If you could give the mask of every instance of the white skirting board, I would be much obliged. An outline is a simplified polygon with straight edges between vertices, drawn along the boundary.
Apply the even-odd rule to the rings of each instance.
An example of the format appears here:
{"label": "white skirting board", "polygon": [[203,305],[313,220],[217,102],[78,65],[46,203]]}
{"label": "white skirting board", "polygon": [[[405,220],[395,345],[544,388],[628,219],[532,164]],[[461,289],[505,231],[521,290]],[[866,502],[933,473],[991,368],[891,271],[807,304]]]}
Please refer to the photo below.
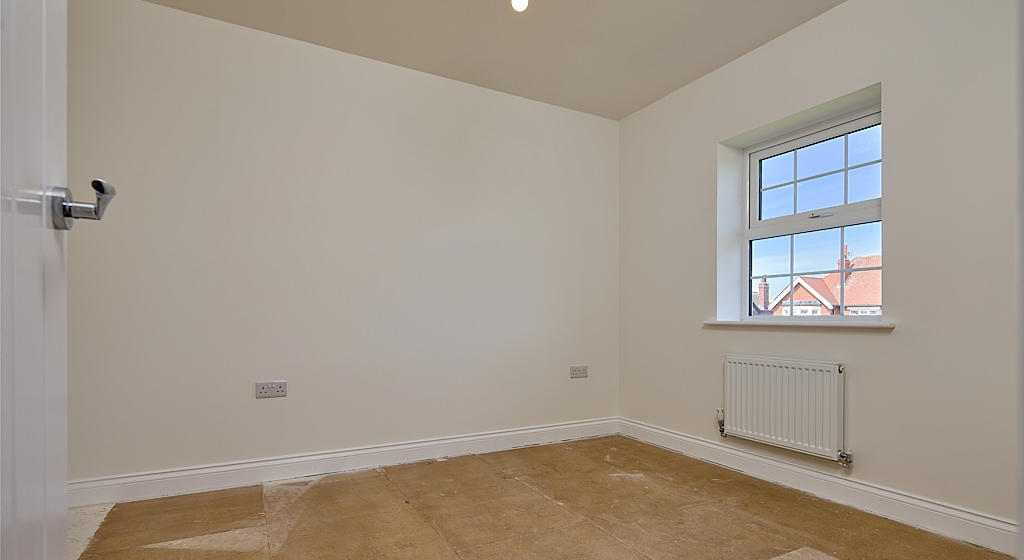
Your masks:
{"label": "white skirting board", "polygon": [[68,507],[137,500],[258,484],[265,482],[343,472],[431,459],[506,450],[519,447],[614,434],[619,430],[618,417],[604,418],[456,436],[297,455],[222,463],[70,481],[68,492]]}
{"label": "white skirting board", "polygon": [[644,442],[666,448],[699,459],[722,465],[754,477],[809,493],[813,495],[930,531],[1011,555],[1017,554],[1017,523],[1012,520],[990,515],[850,478],[836,476],[729,446],[713,441],[623,418],[620,430],[621,434]]}
{"label": "white skirting board", "polygon": [[758,478],[793,488],[927,530],[1012,555],[1017,552],[1017,522],[845,477],[839,477],[697,437],[623,418],[612,417],[597,419],[308,454],[233,462],[80,480],[69,482],[69,507],[94,504],[129,501],[227,488],[439,458],[504,450],[519,447],[614,434],[620,434],[696,458],[716,463]]}

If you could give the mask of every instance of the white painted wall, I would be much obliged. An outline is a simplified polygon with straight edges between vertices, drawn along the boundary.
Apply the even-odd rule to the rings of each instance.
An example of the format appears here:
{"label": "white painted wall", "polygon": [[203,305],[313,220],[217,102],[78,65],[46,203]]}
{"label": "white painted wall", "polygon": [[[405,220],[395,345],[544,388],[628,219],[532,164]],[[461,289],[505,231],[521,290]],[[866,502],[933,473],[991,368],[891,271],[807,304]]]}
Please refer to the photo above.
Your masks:
{"label": "white painted wall", "polygon": [[[1024,251],[1022,247],[1024,240],[1024,221],[1020,218],[1024,213],[1024,38],[1021,33],[1024,28],[1024,2],[1017,0],[1017,40],[1015,49],[1017,60],[1017,147],[1018,183],[1017,200],[1017,238],[1016,255],[1018,266],[1018,288],[1024,288]],[[1024,416],[1018,412],[1018,434],[1017,440],[1018,454],[1017,476],[1018,486],[1017,496],[1018,504],[1018,519],[1024,518],[1024,488],[1021,488],[1024,476]],[[1024,408],[1024,345],[1018,344],[1017,354],[1018,362],[1018,411]],[[1017,325],[1019,329],[1024,329],[1024,298],[1018,297]],[[1018,557],[1024,557],[1024,539],[1018,539]]]}
{"label": "white painted wall", "polygon": [[[722,403],[722,357],[727,352],[840,360],[847,365],[849,436],[856,463],[849,473],[827,463],[728,438],[726,444],[995,515],[1015,519],[1018,454],[1016,350],[1021,334],[1015,317],[1019,287],[1015,240],[1017,183],[1015,5],[1009,0],[983,2],[851,0],[629,117],[621,122],[621,415],[696,436],[719,440],[713,410]],[[705,327],[702,322],[715,317],[717,143],[879,82],[882,86],[884,170],[884,301],[887,315],[898,325],[893,332],[802,329],[734,329]],[[973,298],[986,298],[992,305],[971,304]]]}
{"label": "white painted wall", "polygon": [[[101,224],[78,223],[70,236],[70,475],[72,479],[528,426],[618,414],[618,123],[133,0],[70,1],[70,181],[79,198],[89,197],[88,180],[95,175],[109,179],[120,192]],[[286,399],[254,400],[253,380],[288,379],[290,394]],[[590,379],[569,382],[569,363],[589,363]]]}

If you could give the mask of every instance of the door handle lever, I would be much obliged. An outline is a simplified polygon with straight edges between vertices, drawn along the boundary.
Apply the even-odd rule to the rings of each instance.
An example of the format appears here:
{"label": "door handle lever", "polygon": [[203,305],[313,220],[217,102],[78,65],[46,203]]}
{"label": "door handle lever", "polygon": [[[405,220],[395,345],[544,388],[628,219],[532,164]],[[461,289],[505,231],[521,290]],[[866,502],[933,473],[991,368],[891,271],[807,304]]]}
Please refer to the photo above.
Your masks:
{"label": "door handle lever", "polygon": [[57,187],[52,190],[50,196],[52,218],[55,229],[64,230],[71,230],[75,219],[101,220],[107,207],[116,194],[116,190],[112,185],[101,179],[94,179],[91,183],[92,187],[96,194],[96,203],[73,202],[71,190],[63,187]]}

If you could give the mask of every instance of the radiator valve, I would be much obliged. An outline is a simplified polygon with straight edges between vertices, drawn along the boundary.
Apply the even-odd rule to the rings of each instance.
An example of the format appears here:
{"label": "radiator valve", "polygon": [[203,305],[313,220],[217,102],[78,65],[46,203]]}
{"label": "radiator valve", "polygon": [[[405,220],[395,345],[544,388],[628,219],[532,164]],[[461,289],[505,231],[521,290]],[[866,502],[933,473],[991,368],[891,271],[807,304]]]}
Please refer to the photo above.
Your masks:
{"label": "radiator valve", "polygon": [[721,437],[727,437],[727,434],[725,432],[725,424],[724,409],[720,408],[716,410],[716,419],[718,424]]}
{"label": "radiator valve", "polygon": [[838,455],[838,461],[841,467],[845,468],[849,468],[849,467],[853,461],[852,453],[840,451]]}

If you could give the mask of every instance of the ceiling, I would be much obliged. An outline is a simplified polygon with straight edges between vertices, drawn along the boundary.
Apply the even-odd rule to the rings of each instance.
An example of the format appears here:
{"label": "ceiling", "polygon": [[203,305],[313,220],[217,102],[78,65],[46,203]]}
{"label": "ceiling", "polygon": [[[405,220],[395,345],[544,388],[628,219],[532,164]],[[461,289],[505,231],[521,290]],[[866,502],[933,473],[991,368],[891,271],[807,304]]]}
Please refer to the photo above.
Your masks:
{"label": "ceiling", "polygon": [[155,3],[501,91],[618,120],[842,2],[838,0],[532,0],[525,13],[514,13],[508,0],[148,0]]}

